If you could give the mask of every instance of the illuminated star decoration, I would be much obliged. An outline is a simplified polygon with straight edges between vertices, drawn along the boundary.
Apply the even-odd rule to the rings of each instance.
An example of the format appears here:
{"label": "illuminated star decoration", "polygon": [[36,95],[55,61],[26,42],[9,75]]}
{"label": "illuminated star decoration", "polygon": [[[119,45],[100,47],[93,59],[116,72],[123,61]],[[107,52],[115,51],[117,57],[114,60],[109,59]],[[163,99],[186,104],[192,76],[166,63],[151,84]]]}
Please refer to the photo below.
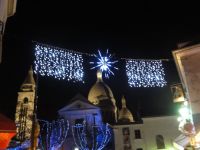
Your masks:
{"label": "illuminated star decoration", "polygon": [[110,69],[113,68],[118,70],[118,68],[112,65],[114,64],[119,61],[113,61],[111,60],[112,56],[112,55],[108,53],[108,49],[105,56],[102,56],[101,52],[98,50],[98,55],[94,55],[97,59],[99,61],[95,62],[90,62],[90,64],[94,64],[95,66],[90,69],[100,68],[98,69],[100,69],[103,74],[104,72],[105,77],[108,78],[109,78],[110,73],[111,74],[114,75],[114,72]]}

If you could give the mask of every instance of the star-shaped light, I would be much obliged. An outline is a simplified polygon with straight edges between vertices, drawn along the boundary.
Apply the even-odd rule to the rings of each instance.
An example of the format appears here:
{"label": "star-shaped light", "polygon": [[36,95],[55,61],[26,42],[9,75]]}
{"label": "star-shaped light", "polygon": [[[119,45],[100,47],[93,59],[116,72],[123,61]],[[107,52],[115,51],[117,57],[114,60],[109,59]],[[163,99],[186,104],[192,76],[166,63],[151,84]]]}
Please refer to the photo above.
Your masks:
{"label": "star-shaped light", "polygon": [[111,60],[112,56],[112,55],[108,53],[108,49],[105,56],[102,56],[101,52],[98,50],[98,55],[93,55],[97,58],[97,62],[90,62],[90,64],[94,64],[95,66],[90,69],[92,69],[99,68],[104,74],[106,78],[110,78],[109,77],[110,74],[114,75],[114,73],[111,69],[111,68],[118,69],[117,67],[113,66],[113,64],[114,64],[119,61],[113,61]]}

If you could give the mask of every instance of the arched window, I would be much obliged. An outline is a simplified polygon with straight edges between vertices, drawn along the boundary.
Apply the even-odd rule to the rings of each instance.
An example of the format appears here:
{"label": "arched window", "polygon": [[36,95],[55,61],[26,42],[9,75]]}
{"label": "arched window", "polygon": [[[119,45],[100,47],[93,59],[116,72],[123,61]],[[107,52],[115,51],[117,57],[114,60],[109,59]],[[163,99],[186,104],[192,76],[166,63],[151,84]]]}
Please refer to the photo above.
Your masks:
{"label": "arched window", "polygon": [[23,101],[25,105],[26,104],[28,103],[28,98],[26,96]]}
{"label": "arched window", "polygon": [[156,139],[157,149],[164,149],[165,147],[164,139],[162,135],[156,135]]}

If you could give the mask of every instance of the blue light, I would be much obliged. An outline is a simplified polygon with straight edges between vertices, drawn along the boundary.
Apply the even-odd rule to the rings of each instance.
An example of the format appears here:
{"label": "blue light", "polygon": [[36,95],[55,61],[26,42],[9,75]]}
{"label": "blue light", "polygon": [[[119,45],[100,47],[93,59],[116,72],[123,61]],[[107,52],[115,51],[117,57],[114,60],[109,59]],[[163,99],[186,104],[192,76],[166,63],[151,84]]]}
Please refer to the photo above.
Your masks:
{"label": "blue light", "polygon": [[7,148],[7,150],[23,150],[28,149],[31,145],[31,141],[30,140],[26,140],[19,145],[15,147]]}
{"label": "blue light", "polygon": [[[108,124],[96,125],[92,126],[92,131],[89,131],[90,132],[89,134],[87,129],[86,128],[86,122],[82,123],[84,124],[77,124],[73,126],[72,127],[72,132],[74,140],[75,143],[77,147],[81,150],[90,150],[88,149],[97,150],[103,150],[109,142],[111,138],[111,132],[110,128]],[[89,138],[88,134],[93,136]],[[95,143],[93,142],[96,141]],[[95,134],[94,132],[95,130]]]}
{"label": "blue light", "polygon": [[94,64],[95,66],[90,69],[92,69],[99,68],[104,74],[106,78],[110,78],[109,77],[110,74],[114,75],[114,73],[111,69],[111,68],[118,69],[118,68],[113,66],[113,64],[114,64],[119,61],[113,61],[111,60],[112,56],[111,54],[108,54],[108,49],[105,56],[102,56],[101,52],[98,50],[98,55],[93,55],[97,58],[97,62],[90,62],[90,64]]}
{"label": "blue light", "polygon": [[66,139],[69,129],[69,122],[64,120],[65,119],[58,119],[58,120],[50,122],[43,120],[38,120],[41,121],[41,128],[39,138],[39,147],[41,147],[41,149],[45,149],[45,147],[50,150],[55,150],[60,149],[60,148],[63,144]]}

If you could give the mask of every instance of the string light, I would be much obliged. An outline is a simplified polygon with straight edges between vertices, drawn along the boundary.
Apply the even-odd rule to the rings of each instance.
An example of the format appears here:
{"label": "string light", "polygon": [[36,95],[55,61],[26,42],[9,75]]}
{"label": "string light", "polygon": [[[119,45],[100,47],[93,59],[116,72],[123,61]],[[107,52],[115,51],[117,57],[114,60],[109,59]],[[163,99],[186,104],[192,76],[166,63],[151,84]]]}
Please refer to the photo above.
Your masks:
{"label": "string light", "polygon": [[72,127],[72,132],[74,140],[75,143],[80,150],[89,150],[87,141],[86,132],[86,128],[85,124],[77,124],[73,126]]}
{"label": "string light", "polygon": [[42,121],[42,127],[40,132],[39,141],[39,145],[43,150],[46,146],[46,149],[52,150],[56,150],[60,148],[64,142],[67,136],[67,135],[69,128],[69,123],[63,119],[61,119],[54,121],[50,122],[42,120],[39,121]]}
{"label": "string light", "polygon": [[25,141],[20,144],[20,145],[13,147],[7,148],[7,150],[23,150],[28,149],[31,145],[31,144],[30,140],[25,140]]}
{"label": "string light", "polygon": [[[114,75],[113,69],[119,69],[113,65],[119,61],[111,61],[112,55],[107,52],[104,57],[98,49],[98,54],[92,54],[77,52],[72,50],[68,50],[50,46],[39,43],[36,43],[35,48],[35,73],[38,73],[43,76],[52,76],[59,79],[64,79],[75,82],[80,81],[84,83],[83,78],[84,74],[83,65],[83,55],[94,56],[98,61],[90,62],[93,66],[91,69],[99,68],[102,72],[106,78],[109,78],[109,74]],[[148,60],[120,58],[126,60],[126,74],[128,78],[128,83],[130,87],[164,87],[167,83],[164,77],[165,77],[164,69],[162,65],[162,60]],[[168,59],[164,59],[168,61]]]}
{"label": "string light", "polygon": [[105,56],[102,56],[101,52],[98,50],[98,55],[93,55],[96,57],[98,61],[96,62],[90,62],[90,64],[96,65],[90,69],[92,69],[99,68],[102,72],[103,73],[104,73],[106,78],[110,78],[109,77],[110,74],[114,75],[114,73],[111,69],[111,68],[118,69],[118,68],[113,66],[113,64],[114,64],[119,61],[113,61],[111,60],[112,56],[112,55],[108,53],[108,49]]}
{"label": "string light", "polygon": [[126,60],[126,74],[128,78],[128,83],[130,87],[161,87],[165,86],[167,82],[165,80],[164,75],[165,77],[164,69],[162,65],[162,61],[160,60],[134,60],[128,59],[130,60]]}
{"label": "string light", "polygon": [[[84,121],[83,124],[77,124],[73,126],[72,127],[72,132],[74,140],[75,143],[78,148],[78,149],[83,150],[91,150],[89,149],[96,150],[100,150],[104,149],[106,145],[107,145],[111,138],[111,134],[110,129],[108,124],[104,125],[93,125],[92,127],[92,131],[87,131],[92,133],[87,133],[86,127],[86,123]],[[87,136],[91,134],[93,136]],[[86,138],[89,137],[90,137],[90,139]]]}
{"label": "string light", "polygon": [[83,79],[84,74],[83,69],[83,59],[82,54],[78,53],[76,53],[73,51],[65,50],[54,47],[51,47],[46,45],[36,44],[35,47],[35,62],[34,60],[35,66],[35,73],[38,73],[43,76],[50,76],[54,77],[58,79],[66,79],[69,81],[77,82],[78,81],[84,82]]}
{"label": "string light", "polygon": [[105,148],[106,144],[107,145],[111,138],[110,128],[109,127],[107,123],[105,126],[95,126],[93,127],[95,131],[96,129],[97,131],[96,144],[96,148],[97,150],[101,150]]}

